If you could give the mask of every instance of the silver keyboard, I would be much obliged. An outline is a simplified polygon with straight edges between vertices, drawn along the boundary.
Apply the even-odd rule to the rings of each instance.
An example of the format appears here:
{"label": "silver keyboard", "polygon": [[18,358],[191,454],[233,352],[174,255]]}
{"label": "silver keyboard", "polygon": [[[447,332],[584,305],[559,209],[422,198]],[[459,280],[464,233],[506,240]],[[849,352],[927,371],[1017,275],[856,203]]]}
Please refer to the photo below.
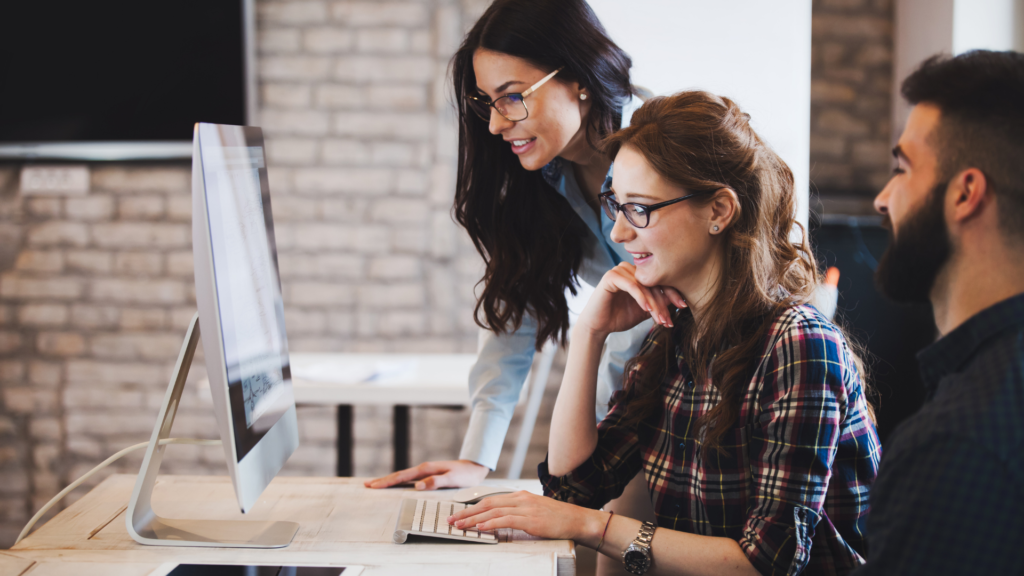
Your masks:
{"label": "silver keyboard", "polygon": [[395,531],[393,538],[396,543],[404,543],[409,535],[425,536],[493,544],[499,542],[494,534],[486,531],[470,530],[461,530],[447,523],[447,517],[466,508],[466,504],[454,502],[416,499],[404,499],[401,504]]}

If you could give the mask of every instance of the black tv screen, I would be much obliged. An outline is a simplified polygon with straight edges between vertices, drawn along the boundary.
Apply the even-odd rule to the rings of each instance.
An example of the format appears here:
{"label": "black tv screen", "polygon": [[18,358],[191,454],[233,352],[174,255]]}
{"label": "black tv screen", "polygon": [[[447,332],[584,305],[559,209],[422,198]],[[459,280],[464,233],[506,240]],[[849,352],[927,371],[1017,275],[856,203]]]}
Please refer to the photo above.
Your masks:
{"label": "black tv screen", "polygon": [[246,121],[246,3],[242,0],[177,0],[166,2],[139,0],[34,0],[3,3],[0,9],[0,144],[191,141],[195,122],[243,125]]}

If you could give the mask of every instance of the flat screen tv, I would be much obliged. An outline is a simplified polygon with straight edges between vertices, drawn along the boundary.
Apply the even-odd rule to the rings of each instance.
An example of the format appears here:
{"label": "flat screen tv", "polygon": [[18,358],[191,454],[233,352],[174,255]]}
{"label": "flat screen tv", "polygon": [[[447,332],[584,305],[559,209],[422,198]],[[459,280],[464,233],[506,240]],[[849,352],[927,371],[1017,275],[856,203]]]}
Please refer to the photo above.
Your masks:
{"label": "flat screen tv", "polygon": [[191,158],[193,126],[198,122],[239,125],[251,124],[254,102],[254,0],[176,0],[169,2],[130,0],[32,0],[0,3],[0,160],[130,160]]}

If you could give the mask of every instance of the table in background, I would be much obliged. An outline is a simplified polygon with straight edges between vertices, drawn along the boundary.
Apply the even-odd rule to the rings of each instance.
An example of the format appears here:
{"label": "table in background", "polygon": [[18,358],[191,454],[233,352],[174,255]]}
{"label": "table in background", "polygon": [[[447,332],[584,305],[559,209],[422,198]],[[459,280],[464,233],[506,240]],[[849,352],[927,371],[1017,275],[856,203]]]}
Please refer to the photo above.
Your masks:
{"label": "table in background", "polygon": [[[170,476],[159,479],[153,499],[155,511],[174,517],[297,521],[301,526],[291,545],[282,549],[263,549],[156,547],[137,544],[126,532],[124,513],[135,482],[135,475],[113,475],[9,551],[0,551],[0,573],[15,576],[91,575],[146,576],[165,563],[240,563],[286,565],[366,565],[365,576],[417,575],[422,576],[460,576],[464,575],[517,576],[535,574],[566,576],[575,575],[575,548],[571,541],[534,539],[519,531],[498,530],[500,544],[492,545],[425,539],[396,545],[392,540],[400,500],[412,491],[405,489],[370,490],[363,487],[361,478],[275,478],[248,515],[239,513],[229,477]],[[537,480],[499,480],[485,482],[541,492]],[[415,493],[416,497],[442,500],[450,497],[454,490]]]}
{"label": "table in background", "polygon": [[[461,408],[470,405],[468,390],[469,373],[476,360],[476,354],[352,354],[330,353],[291,353],[290,359],[293,386],[296,404],[337,405],[337,475],[345,477],[353,475],[353,405],[393,405],[393,422],[394,470],[409,468],[410,431],[409,406],[436,406]],[[352,371],[363,372],[368,365],[394,366],[396,370],[384,371],[368,382],[353,382]],[[327,374],[333,371],[339,375],[337,381],[330,381],[324,377],[313,379],[301,376],[312,371]]]}

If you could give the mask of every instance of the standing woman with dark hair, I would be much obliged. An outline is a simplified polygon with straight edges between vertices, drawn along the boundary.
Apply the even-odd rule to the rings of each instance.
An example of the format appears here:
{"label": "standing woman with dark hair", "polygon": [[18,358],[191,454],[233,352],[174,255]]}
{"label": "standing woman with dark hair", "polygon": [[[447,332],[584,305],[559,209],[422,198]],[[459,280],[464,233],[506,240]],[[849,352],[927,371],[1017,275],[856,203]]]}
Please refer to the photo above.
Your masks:
{"label": "standing woman with dark hair", "polygon": [[[585,0],[496,0],[474,26],[453,58],[453,80],[459,115],[459,164],[454,212],[486,263],[482,292],[476,306],[477,321],[488,330],[470,380],[473,411],[459,461],[429,462],[366,483],[375,489],[413,480],[419,490],[478,484],[496,466],[511,417],[534,354],[548,339],[565,339],[570,323],[565,291],[576,293],[577,277],[595,286],[607,270],[632,257],[608,238],[614,222],[601,214],[598,198],[612,162],[595,144],[627,124],[632,111],[641,104],[629,77],[631,59],[611,41]],[[637,338],[625,333],[609,340],[602,375],[605,401],[597,402],[600,417],[614,388],[621,388],[622,365],[639,347],[645,331],[642,327]]]}

